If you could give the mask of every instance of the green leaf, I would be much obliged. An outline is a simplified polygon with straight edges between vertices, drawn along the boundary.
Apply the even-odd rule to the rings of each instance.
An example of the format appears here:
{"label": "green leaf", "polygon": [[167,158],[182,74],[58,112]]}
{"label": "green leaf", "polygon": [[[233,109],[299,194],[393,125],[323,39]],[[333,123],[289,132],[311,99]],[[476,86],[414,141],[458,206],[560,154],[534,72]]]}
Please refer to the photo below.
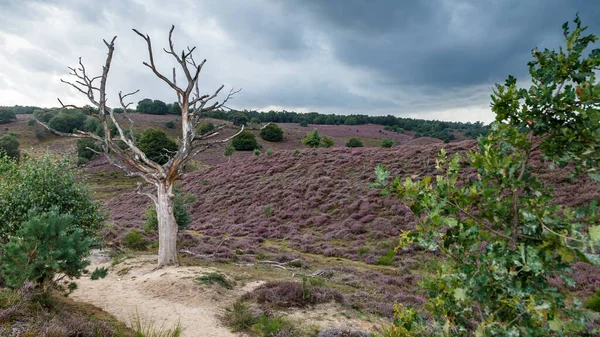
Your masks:
{"label": "green leaf", "polygon": [[461,288],[455,288],[454,291],[454,298],[458,301],[465,301],[466,299],[466,293],[465,289]]}
{"label": "green leaf", "polygon": [[554,319],[548,322],[549,326],[549,328],[553,331],[559,331],[562,329],[563,325],[563,323],[558,316],[559,315],[554,315]]}
{"label": "green leaf", "polygon": [[593,242],[597,242],[600,241],[600,225],[595,225],[597,226],[593,226],[589,227],[589,233],[590,237]]}
{"label": "green leaf", "polygon": [[564,262],[571,262],[574,260],[574,256],[573,252],[564,247],[560,247],[558,250],[558,253],[561,258]]}

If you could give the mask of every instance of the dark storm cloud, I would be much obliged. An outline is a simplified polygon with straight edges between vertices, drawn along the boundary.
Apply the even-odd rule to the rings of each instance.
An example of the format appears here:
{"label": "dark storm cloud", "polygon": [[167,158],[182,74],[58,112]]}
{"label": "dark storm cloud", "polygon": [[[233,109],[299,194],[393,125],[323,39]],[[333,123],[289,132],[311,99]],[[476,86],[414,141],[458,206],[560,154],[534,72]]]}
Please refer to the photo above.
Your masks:
{"label": "dark storm cloud", "polygon": [[533,47],[546,43],[554,47],[559,44],[561,37],[560,24],[572,20],[577,12],[590,29],[597,32],[600,27],[600,1],[529,0],[483,1],[409,1],[385,0],[363,1],[358,0],[336,1],[297,1],[296,6],[303,8],[314,16],[313,22],[327,32],[337,58],[350,65],[377,71],[382,76],[382,83],[425,86],[436,88],[482,84],[502,80],[509,72],[522,77],[526,72],[526,63]]}

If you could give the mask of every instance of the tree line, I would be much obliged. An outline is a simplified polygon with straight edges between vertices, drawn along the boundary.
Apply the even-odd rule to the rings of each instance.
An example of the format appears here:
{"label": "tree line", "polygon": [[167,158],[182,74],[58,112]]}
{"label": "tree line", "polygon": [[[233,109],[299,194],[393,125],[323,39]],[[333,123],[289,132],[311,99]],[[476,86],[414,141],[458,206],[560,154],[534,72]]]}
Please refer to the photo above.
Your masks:
{"label": "tree line", "polygon": [[[340,115],[332,114],[324,114],[316,112],[304,113],[299,113],[291,111],[272,111],[264,112],[252,110],[231,110],[227,111],[221,109],[208,112],[205,117],[230,121],[237,125],[245,125],[249,123],[298,123],[303,126],[310,124],[329,125],[356,125],[373,124],[385,126],[386,130],[399,133],[410,131],[414,132],[414,138],[431,137],[451,142],[455,137],[454,133],[458,132],[468,138],[474,139],[478,137],[489,133],[490,127],[481,122],[454,122],[397,117],[392,115],[382,116],[371,116],[363,114]],[[138,102],[136,109],[127,109],[127,112],[160,115],[181,115],[181,108],[177,102],[171,103],[145,98]],[[17,114],[31,114],[43,108],[31,106],[16,106],[10,107],[1,107]],[[97,109],[87,106],[88,112],[97,113]],[[114,113],[123,113],[123,108],[115,108]]]}

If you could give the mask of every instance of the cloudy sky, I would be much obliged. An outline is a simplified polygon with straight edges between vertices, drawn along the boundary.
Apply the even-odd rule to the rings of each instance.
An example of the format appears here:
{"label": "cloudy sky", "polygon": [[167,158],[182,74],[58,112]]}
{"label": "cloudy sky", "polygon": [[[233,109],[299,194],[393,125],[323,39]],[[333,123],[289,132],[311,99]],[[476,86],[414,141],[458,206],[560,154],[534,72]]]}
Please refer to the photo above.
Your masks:
{"label": "cloudy sky", "polygon": [[[392,0],[150,0],[0,0],[0,105],[23,105],[56,106],[58,96],[66,103],[86,104],[84,97],[60,82],[60,78],[68,79],[67,66],[75,66],[80,55],[89,72],[99,74],[107,51],[102,41],[117,35],[115,54],[108,82],[109,103],[115,105],[117,91],[141,90],[133,99],[138,101],[146,97],[171,102],[176,101],[176,95],[141,63],[148,59],[145,42],[130,29],[135,28],[150,35],[157,52],[166,47],[169,27],[175,23],[174,41],[176,50],[197,45],[196,59],[207,58],[200,83],[202,90],[209,94],[220,85],[243,89],[230,104],[232,108],[269,110],[283,109],[304,112],[385,114],[430,119],[489,122],[493,118],[489,108],[489,97],[493,84],[503,81],[509,73],[526,82],[528,61],[532,47],[557,47],[561,44],[563,22],[572,20],[577,12],[590,31],[600,36],[600,0],[427,0],[414,1]],[[161,52],[156,56],[159,69],[168,76],[174,64],[170,57]]]}

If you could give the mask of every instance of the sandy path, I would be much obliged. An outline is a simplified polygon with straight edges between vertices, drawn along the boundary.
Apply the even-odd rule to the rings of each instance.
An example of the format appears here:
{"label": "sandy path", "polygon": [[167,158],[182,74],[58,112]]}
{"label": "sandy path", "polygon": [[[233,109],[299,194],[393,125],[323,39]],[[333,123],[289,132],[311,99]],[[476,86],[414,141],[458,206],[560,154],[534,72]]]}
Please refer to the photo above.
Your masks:
{"label": "sandy path", "polygon": [[[173,267],[154,270],[156,256],[145,256],[126,260],[112,268],[105,279],[95,281],[85,278],[78,280],[78,289],[70,296],[75,300],[90,303],[104,310],[129,325],[137,310],[142,321],[152,321],[156,327],[172,328],[179,322],[184,329],[182,337],[215,336],[221,337],[236,336],[218,320],[217,315],[228,305],[243,293],[257,286],[258,282],[250,283],[242,287],[235,287],[231,291],[216,285],[198,285],[193,278],[215,270],[202,267]],[[96,267],[110,267],[111,259],[96,251],[92,257],[92,266],[88,269],[92,270]]]}

